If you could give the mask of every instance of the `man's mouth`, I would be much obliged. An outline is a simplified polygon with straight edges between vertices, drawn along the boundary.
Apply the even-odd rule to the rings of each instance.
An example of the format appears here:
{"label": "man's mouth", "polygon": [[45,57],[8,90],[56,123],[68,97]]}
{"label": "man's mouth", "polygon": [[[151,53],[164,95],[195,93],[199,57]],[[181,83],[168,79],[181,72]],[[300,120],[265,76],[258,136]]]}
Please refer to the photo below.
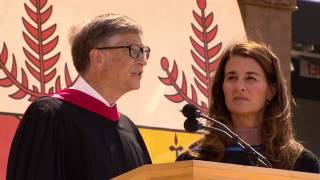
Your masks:
{"label": "man's mouth", "polygon": [[139,72],[133,72],[132,74],[136,76],[140,76],[138,77],[142,76],[143,72],[141,71],[137,71]]}

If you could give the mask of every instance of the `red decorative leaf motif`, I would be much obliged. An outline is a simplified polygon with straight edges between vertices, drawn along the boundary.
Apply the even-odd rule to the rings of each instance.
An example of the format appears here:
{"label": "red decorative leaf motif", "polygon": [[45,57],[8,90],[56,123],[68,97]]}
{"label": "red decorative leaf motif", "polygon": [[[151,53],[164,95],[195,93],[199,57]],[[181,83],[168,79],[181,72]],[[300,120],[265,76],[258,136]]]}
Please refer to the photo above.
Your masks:
{"label": "red decorative leaf motif", "polygon": [[[194,10],[193,12],[196,22],[200,25],[202,29],[195,31],[192,23],[193,33],[198,37],[202,44],[200,44],[192,38],[190,38],[191,43],[196,52],[202,57],[200,59],[197,55],[193,53],[192,56],[194,60],[200,69],[204,70],[204,74],[198,70],[193,65],[192,68],[195,75],[194,81],[197,87],[204,96],[208,97],[209,92],[208,82],[210,77],[210,73],[213,69],[209,66],[211,65],[212,58],[214,58],[221,49],[223,43],[219,43],[210,49],[210,42],[216,37],[217,31],[217,24],[211,31],[209,28],[213,22],[213,11],[206,16],[204,5],[206,2],[202,0],[202,2],[198,1],[198,6],[201,12],[199,16]],[[203,38],[199,38],[199,32],[203,32]],[[201,81],[204,85],[200,84]]]}
{"label": "red decorative leaf motif", "polygon": [[170,74],[173,81],[176,81],[178,76],[178,68],[175,60],[174,63],[172,70]]}
{"label": "red decorative leaf motif", "polygon": [[201,101],[201,107],[204,109],[208,109],[207,104],[205,102]]}
{"label": "red decorative leaf motif", "polygon": [[193,50],[191,50],[191,53],[192,57],[196,63],[199,67],[205,67],[205,62],[204,62],[199,58],[201,57],[199,57],[195,54]]}
{"label": "red decorative leaf motif", "polygon": [[55,90],[56,92],[61,90],[61,86],[60,77],[59,75],[56,79],[55,86]]}
{"label": "red decorative leaf motif", "polygon": [[43,55],[45,55],[51,52],[56,46],[58,42],[59,38],[57,37],[54,38],[54,39],[47,43],[48,44],[43,45]]}
{"label": "red decorative leaf motif", "polygon": [[[22,89],[17,89],[19,90],[14,93],[10,95],[9,96],[14,99],[20,99],[26,96],[27,94],[27,92]],[[25,72],[22,68],[21,70],[22,74],[22,84],[26,89],[28,86],[28,80]]]}
{"label": "red decorative leaf motif", "polygon": [[41,14],[41,24],[44,24],[50,17],[52,13],[52,7],[51,5],[48,9]]}
{"label": "red decorative leaf motif", "polygon": [[[165,78],[159,77],[160,81],[167,85],[171,85],[171,82],[175,82],[177,80],[178,74],[178,70],[176,62],[174,60],[174,64],[171,72],[169,73],[167,65],[162,66],[164,67],[162,68],[167,70],[166,71],[171,75],[167,78]],[[165,61],[168,59],[164,58],[162,59],[164,62],[164,64],[167,63]]]}
{"label": "red decorative leaf motif", "polygon": [[43,31],[42,35],[42,39],[43,41],[47,40],[50,36],[52,36],[56,29],[56,24],[55,24],[51,26],[50,27]]}
{"label": "red decorative leaf motif", "polygon": [[222,43],[220,43],[218,44],[210,49],[209,48],[208,55],[209,60],[210,59],[216,55],[221,49],[222,47]]}
{"label": "red decorative leaf motif", "polygon": [[[5,42],[0,55],[0,68],[4,73],[6,77],[1,79],[0,80],[0,86],[7,87],[14,85],[19,89],[17,91],[9,96],[14,99],[20,99],[28,95],[30,96],[28,100],[32,101],[38,97],[46,94],[46,84],[56,77],[57,72],[56,68],[52,68],[58,61],[60,57],[60,52],[50,57],[46,57],[46,55],[55,49],[59,40],[59,36],[52,37],[57,27],[56,23],[46,28],[48,29],[43,30],[44,23],[48,21],[52,14],[53,10],[53,5],[49,6],[46,10],[42,10],[45,6],[48,0],[29,0],[34,8],[30,8],[25,2],[24,7],[29,18],[22,17],[22,22],[25,29],[22,33],[24,39],[28,47],[23,47],[23,52],[27,60],[25,62],[27,69],[36,80],[40,82],[40,89],[35,85],[31,85],[32,89],[28,88],[29,84],[27,75],[23,68],[21,71],[21,84],[17,79],[17,66],[14,54],[12,56],[12,67],[10,72],[5,65],[8,59],[8,51]],[[54,89],[59,90],[61,89],[60,75],[55,80],[55,87],[50,87],[48,91],[50,93],[54,92]],[[69,86],[73,83],[71,79],[67,65],[65,65],[65,75],[66,85]],[[44,43],[45,40],[48,43]],[[49,72],[48,72],[50,69],[53,69]]]}
{"label": "red decorative leaf motif", "polygon": [[27,100],[30,101],[31,101],[31,102],[37,99],[38,96],[29,96],[31,97]]}
{"label": "red decorative leaf motif", "polygon": [[37,13],[32,10],[28,7],[26,3],[24,5],[26,11],[28,15],[33,21],[35,23],[37,23],[38,19]]}
{"label": "red decorative leaf motif", "polygon": [[[161,65],[162,69],[168,72],[169,67],[169,63],[167,58],[166,57],[162,57],[161,60]],[[160,81],[166,85],[171,85],[171,81],[169,77],[164,78],[160,77],[159,76]]]}
{"label": "red decorative leaf motif", "polygon": [[[72,82],[70,74],[66,63],[65,66],[65,78],[66,86],[68,87],[72,85]],[[76,80],[78,77],[77,75],[77,77]]]}
{"label": "red decorative leaf motif", "polygon": [[195,90],[193,85],[191,85],[192,97],[192,102],[198,102],[197,95],[196,91]]}
{"label": "red decorative leaf motif", "polygon": [[3,43],[3,47],[0,55],[0,59],[3,65],[5,65],[7,61],[8,57],[8,52],[7,47],[5,43]]}
{"label": "red decorative leaf motif", "polygon": [[205,24],[206,26],[205,27],[206,29],[209,28],[210,24],[211,25],[213,21],[213,13],[212,12],[206,17]]}
{"label": "red decorative leaf motif", "polygon": [[17,66],[15,57],[13,54],[13,61],[12,68],[10,72],[10,73],[13,77],[17,77]]}
{"label": "red decorative leaf motif", "polygon": [[0,79],[0,86],[6,87],[10,87],[13,83],[9,78],[2,78],[4,79]]}
{"label": "red decorative leaf motif", "polygon": [[47,1],[48,0],[31,0],[31,2],[33,5],[34,6],[39,8],[40,9],[41,9],[46,5]]}
{"label": "red decorative leaf motif", "polygon": [[54,66],[57,62],[60,56],[60,51],[59,53],[51,57],[47,60],[44,61],[44,69],[47,70]]}
{"label": "red decorative leaf motif", "polygon": [[34,56],[26,49],[23,47],[23,51],[28,60],[30,60],[34,66],[37,66],[35,67],[40,68],[40,64],[39,59],[38,59]]}
{"label": "red decorative leaf motif", "polygon": [[73,85],[79,77],[79,74],[72,82],[70,75],[67,65],[66,63],[65,66],[65,78],[66,86],[68,87]]}
{"label": "red decorative leaf motif", "polygon": [[33,85],[32,87],[34,92],[37,92],[38,94],[39,90],[36,86]]}
{"label": "red decorative leaf motif", "polygon": [[196,20],[197,23],[202,27],[203,26],[203,22],[201,16],[199,15],[194,11],[193,10],[193,15]]}
{"label": "red decorative leaf motif", "polygon": [[[199,105],[196,104],[198,102],[193,100],[197,100],[197,96],[195,93],[195,91],[192,85],[191,86],[192,95],[192,99],[188,97],[187,92],[187,83],[184,72],[182,72],[182,83],[181,88],[178,86],[176,82],[177,78],[172,77],[173,74],[179,74],[177,73],[173,73],[168,71],[169,64],[165,64],[168,62],[162,62],[164,63],[162,67],[165,71],[166,72],[168,77],[162,78],[163,77],[159,77],[160,81],[169,86],[173,86],[177,91],[177,93],[176,94],[166,95],[164,96],[168,99],[173,102],[178,103],[183,101],[184,100],[188,102],[189,103],[194,103],[197,105],[195,106],[201,110],[201,111],[205,112],[205,109]],[[177,71],[178,73],[178,67],[176,66],[178,65],[173,65],[172,71]],[[165,58],[161,58],[165,61],[167,59]],[[175,60],[174,63],[175,64]]]}
{"label": "red decorative leaf motif", "polygon": [[161,60],[161,65],[164,70],[167,71],[169,67],[169,62],[167,58],[166,57],[162,57]]}
{"label": "red decorative leaf motif", "polygon": [[191,37],[190,36],[190,40],[193,47],[199,55],[201,55],[204,59],[205,57],[205,52],[204,48],[200,45]]}
{"label": "red decorative leaf motif", "polygon": [[192,69],[198,79],[203,83],[207,83],[208,79],[200,72],[193,66],[192,65]]}
{"label": "red decorative leaf motif", "polygon": [[192,25],[192,29],[193,31],[200,41],[204,41],[205,40],[204,37],[203,32],[202,32],[198,29],[192,24],[190,25]]}
{"label": "red decorative leaf motif", "polygon": [[[198,67],[192,65],[192,69],[195,76],[194,79],[196,86],[203,95],[208,98],[209,92],[208,82],[210,77],[210,73],[215,70],[217,65],[219,62],[219,58],[213,60],[220,51],[222,47],[222,43],[220,42],[213,46],[210,44],[215,38],[217,34],[218,30],[218,25],[215,25],[213,28],[209,29],[213,23],[214,15],[211,11],[207,16],[205,11],[207,4],[206,0],[197,0],[197,4],[201,12],[199,13],[193,10],[192,13],[195,20],[197,24],[196,25],[192,23],[191,24],[192,31],[199,41],[195,41],[190,35],[190,41],[193,48],[190,52],[193,59]],[[171,73],[169,70],[169,63],[167,58],[162,58],[161,63],[162,69],[167,73],[167,77],[159,77],[159,80],[164,84],[168,86],[173,86],[177,93],[170,95],[165,95],[169,100],[176,103],[184,101],[194,104],[198,108],[203,112],[207,112],[208,109],[206,103],[202,101],[198,105],[198,99],[197,92],[192,84],[191,87],[191,98],[188,97],[187,92],[187,83],[183,70],[182,73],[183,74],[182,81],[182,85],[180,88],[177,83],[178,71],[178,67],[175,61]]]}
{"label": "red decorative leaf motif", "polygon": [[27,34],[23,32],[23,36],[25,40],[29,47],[31,47],[31,48],[34,52],[38,54],[39,52],[39,45],[30,38]]}
{"label": "red decorative leaf motif", "polygon": [[26,66],[30,73],[39,81],[41,80],[40,73],[36,70],[26,61],[25,64],[26,62]]}
{"label": "red decorative leaf motif", "polygon": [[50,94],[54,93],[54,89],[55,88],[51,87],[48,92]]}
{"label": "red decorative leaf motif", "polygon": [[18,90],[18,91],[10,95],[9,96],[14,99],[21,99],[27,95],[27,93],[21,89]]}
{"label": "red decorative leaf motif", "polygon": [[28,88],[28,79],[26,74],[24,70],[21,68],[22,76],[22,85],[27,88]]}
{"label": "red decorative leaf motif", "polygon": [[214,71],[218,68],[217,67],[219,64],[221,57],[219,57],[214,61],[209,64],[209,66],[210,72]]}
{"label": "red decorative leaf motif", "polygon": [[183,94],[187,94],[187,86],[185,74],[183,72],[182,82],[181,91]]}
{"label": "red decorative leaf motif", "polygon": [[33,26],[25,20],[26,19],[22,17],[23,24],[26,29],[27,30],[29,34],[31,34],[34,39],[39,40],[38,37],[38,29]]}
{"label": "red decorative leaf motif", "polygon": [[[0,55],[0,69],[4,69],[4,70],[6,69],[5,66],[6,63],[8,58],[8,52],[5,42],[3,45],[3,48]],[[10,79],[6,77],[7,78],[1,78],[0,81],[0,86],[7,87],[11,86],[13,83]],[[14,69],[10,70],[13,71],[13,70]],[[13,65],[12,68],[14,67]]]}
{"label": "red decorative leaf motif", "polygon": [[159,79],[163,84],[167,85],[171,85],[172,83],[173,82],[169,79],[171,78],[166,77],[168,78],[159,77]]}
{"label": "red decorative leaf motif", "polygon": [[53,79],[53,78],[56,74],[56,69],[51,70],[53,71],[49,71],[51,72],[46,75],[45,76],[45,82],[48,82]]}
{"label": "red decorative leaf motif", "polygon": [[181,102],[185,100],[178,92],[177,94],[171,95],[165,95],[165,97],[166,97],[170,100],[176,103],[177,103]]}
{"label": "red decorative leaf motif", "polygon": [[195,83],[197,87],[201,92],[201,93],[207,97],[208,97],[208,89],[206,88],[202,85],[200,83],[195,77],[194,79]]}
{"label": "red decorative leaf motif", "polygon": [[[37,12],[35,12],[29,8],[27,4],[25,4],[25,8],[27,13],[31,20],[35,21],[36,27],[31,27],[26,24],[28,24],[27,19],[23,18],[24,23],[27,30],[32,36],[37,36],[36,40],[37,42],[33,41],[26,33],[23,33],[24,38],[26,41],[28,46],[35,52],[36,56],[32,55],[25,47],[24,50],[27,60],[31,61],[35,68],[30,65],[30,64],[26,62],[26,66],[29,72],[39,81],[40,85],[40,95],[46,94],[46,85],[49,81],[53,79],[56,74],[56,70],[52,70],[50,73],[46,72],[56,64],[60,56],[60,52],[49,58],[47,58],[44,56],[53,51],[57,45],[58,41],[58,35],[45,44],[44,41],[49,39],[54,33],[56,29],[56,24],[50,26],[50,27],[43,31],[43,26],[51,16],[53,8],[51,4],[46,10],[42,10],[48,1],[44,0],[31,0],[31,2]],[[38,31],[33,33],[36,29]]]}
{"label": "red decorative leaf motif", "polygon": [[197,4],[200,9],[202,10],[206,8],[206,0],[197,0]]}
{"label": "red decorative leaf motif", "polygon": [[217,24],[214,28],[207,33],[207,40],[209,44],[216,36],[218,28]]}

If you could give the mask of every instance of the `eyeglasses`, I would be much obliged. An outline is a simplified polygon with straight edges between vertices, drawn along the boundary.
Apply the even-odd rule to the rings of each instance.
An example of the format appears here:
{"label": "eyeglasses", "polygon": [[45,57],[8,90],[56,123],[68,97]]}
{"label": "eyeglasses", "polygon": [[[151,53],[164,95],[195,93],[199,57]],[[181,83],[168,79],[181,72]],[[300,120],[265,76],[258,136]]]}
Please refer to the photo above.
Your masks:
{"label": "eyeglasses", "polygon": [[111,49],[115,49],[124,48],[128,48],[130,57],[137,59],[142,58],[147,60],[149,59],[150,51],[151,51],[150,47],[146,46],[141,47],[141,46],[133,44],[134,45],[122,46],[106,47],[98,47],[94,49],[98,49],[100,50]]}

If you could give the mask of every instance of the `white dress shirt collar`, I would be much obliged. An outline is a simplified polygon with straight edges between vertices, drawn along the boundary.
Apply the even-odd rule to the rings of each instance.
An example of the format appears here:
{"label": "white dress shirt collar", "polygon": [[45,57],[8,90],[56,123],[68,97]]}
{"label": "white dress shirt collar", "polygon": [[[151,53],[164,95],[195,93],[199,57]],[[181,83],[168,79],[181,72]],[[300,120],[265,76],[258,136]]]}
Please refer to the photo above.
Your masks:
{"label": "white dress shirt collar", "polygon": [[82,92],[87,94],[92,97],[100,101],[105,104],[105,105],[109,107],[113,107],[115,104],[110,105],[110,103],[105,100],[97,91],[90,86],[82,76],[79,76],[79,77],[76,81],[73,86],[70,87],[70,89],[74,89]]}

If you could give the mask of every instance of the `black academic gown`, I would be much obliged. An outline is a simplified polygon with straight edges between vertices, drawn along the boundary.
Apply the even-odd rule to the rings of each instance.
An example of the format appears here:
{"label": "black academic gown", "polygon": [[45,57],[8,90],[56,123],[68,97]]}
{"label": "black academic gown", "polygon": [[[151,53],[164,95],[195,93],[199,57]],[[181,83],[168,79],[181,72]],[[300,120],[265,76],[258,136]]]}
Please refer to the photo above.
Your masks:
{"label": "black academic gown", "polygon": [[52,97],[42,97],[30,105],[20,123],[13,140],[9,157],[7,172],[7,180],[105,180],[116,176],[143,165],[152,163],[151,162],[146,146],[137,128],[129,118],[121,114],[119,121],[113,121],[84,108],[68,102]]}
{"label": "black academic gown", "polygon": [[[314,173],[320,173],[320,162],[318,157],[307,149],[304,149],[298,159],[297,159],[293,168],[294,171],[298,171]],[[225,149],[225,154],[222,160],[218,162],[244,165],[251,166],[255,165],[255,164],[247,153],[241,148],[237,146],[232,146],[230,147]],[[191,151],[193,151],[197,153],[203,152],[204,156],[203,158],[198,158],[192,155],[187,151],[183,153],[178,156],[177,161],[190,160],[200,160],[209,161],[206,157],[206,152],[205,150],[201,150],[201,148],[196,146],[197,147],[192,147]],[[264,149],[263,145],[258,145],[252,147],[258,152],[262,153],[263,149]]]}

